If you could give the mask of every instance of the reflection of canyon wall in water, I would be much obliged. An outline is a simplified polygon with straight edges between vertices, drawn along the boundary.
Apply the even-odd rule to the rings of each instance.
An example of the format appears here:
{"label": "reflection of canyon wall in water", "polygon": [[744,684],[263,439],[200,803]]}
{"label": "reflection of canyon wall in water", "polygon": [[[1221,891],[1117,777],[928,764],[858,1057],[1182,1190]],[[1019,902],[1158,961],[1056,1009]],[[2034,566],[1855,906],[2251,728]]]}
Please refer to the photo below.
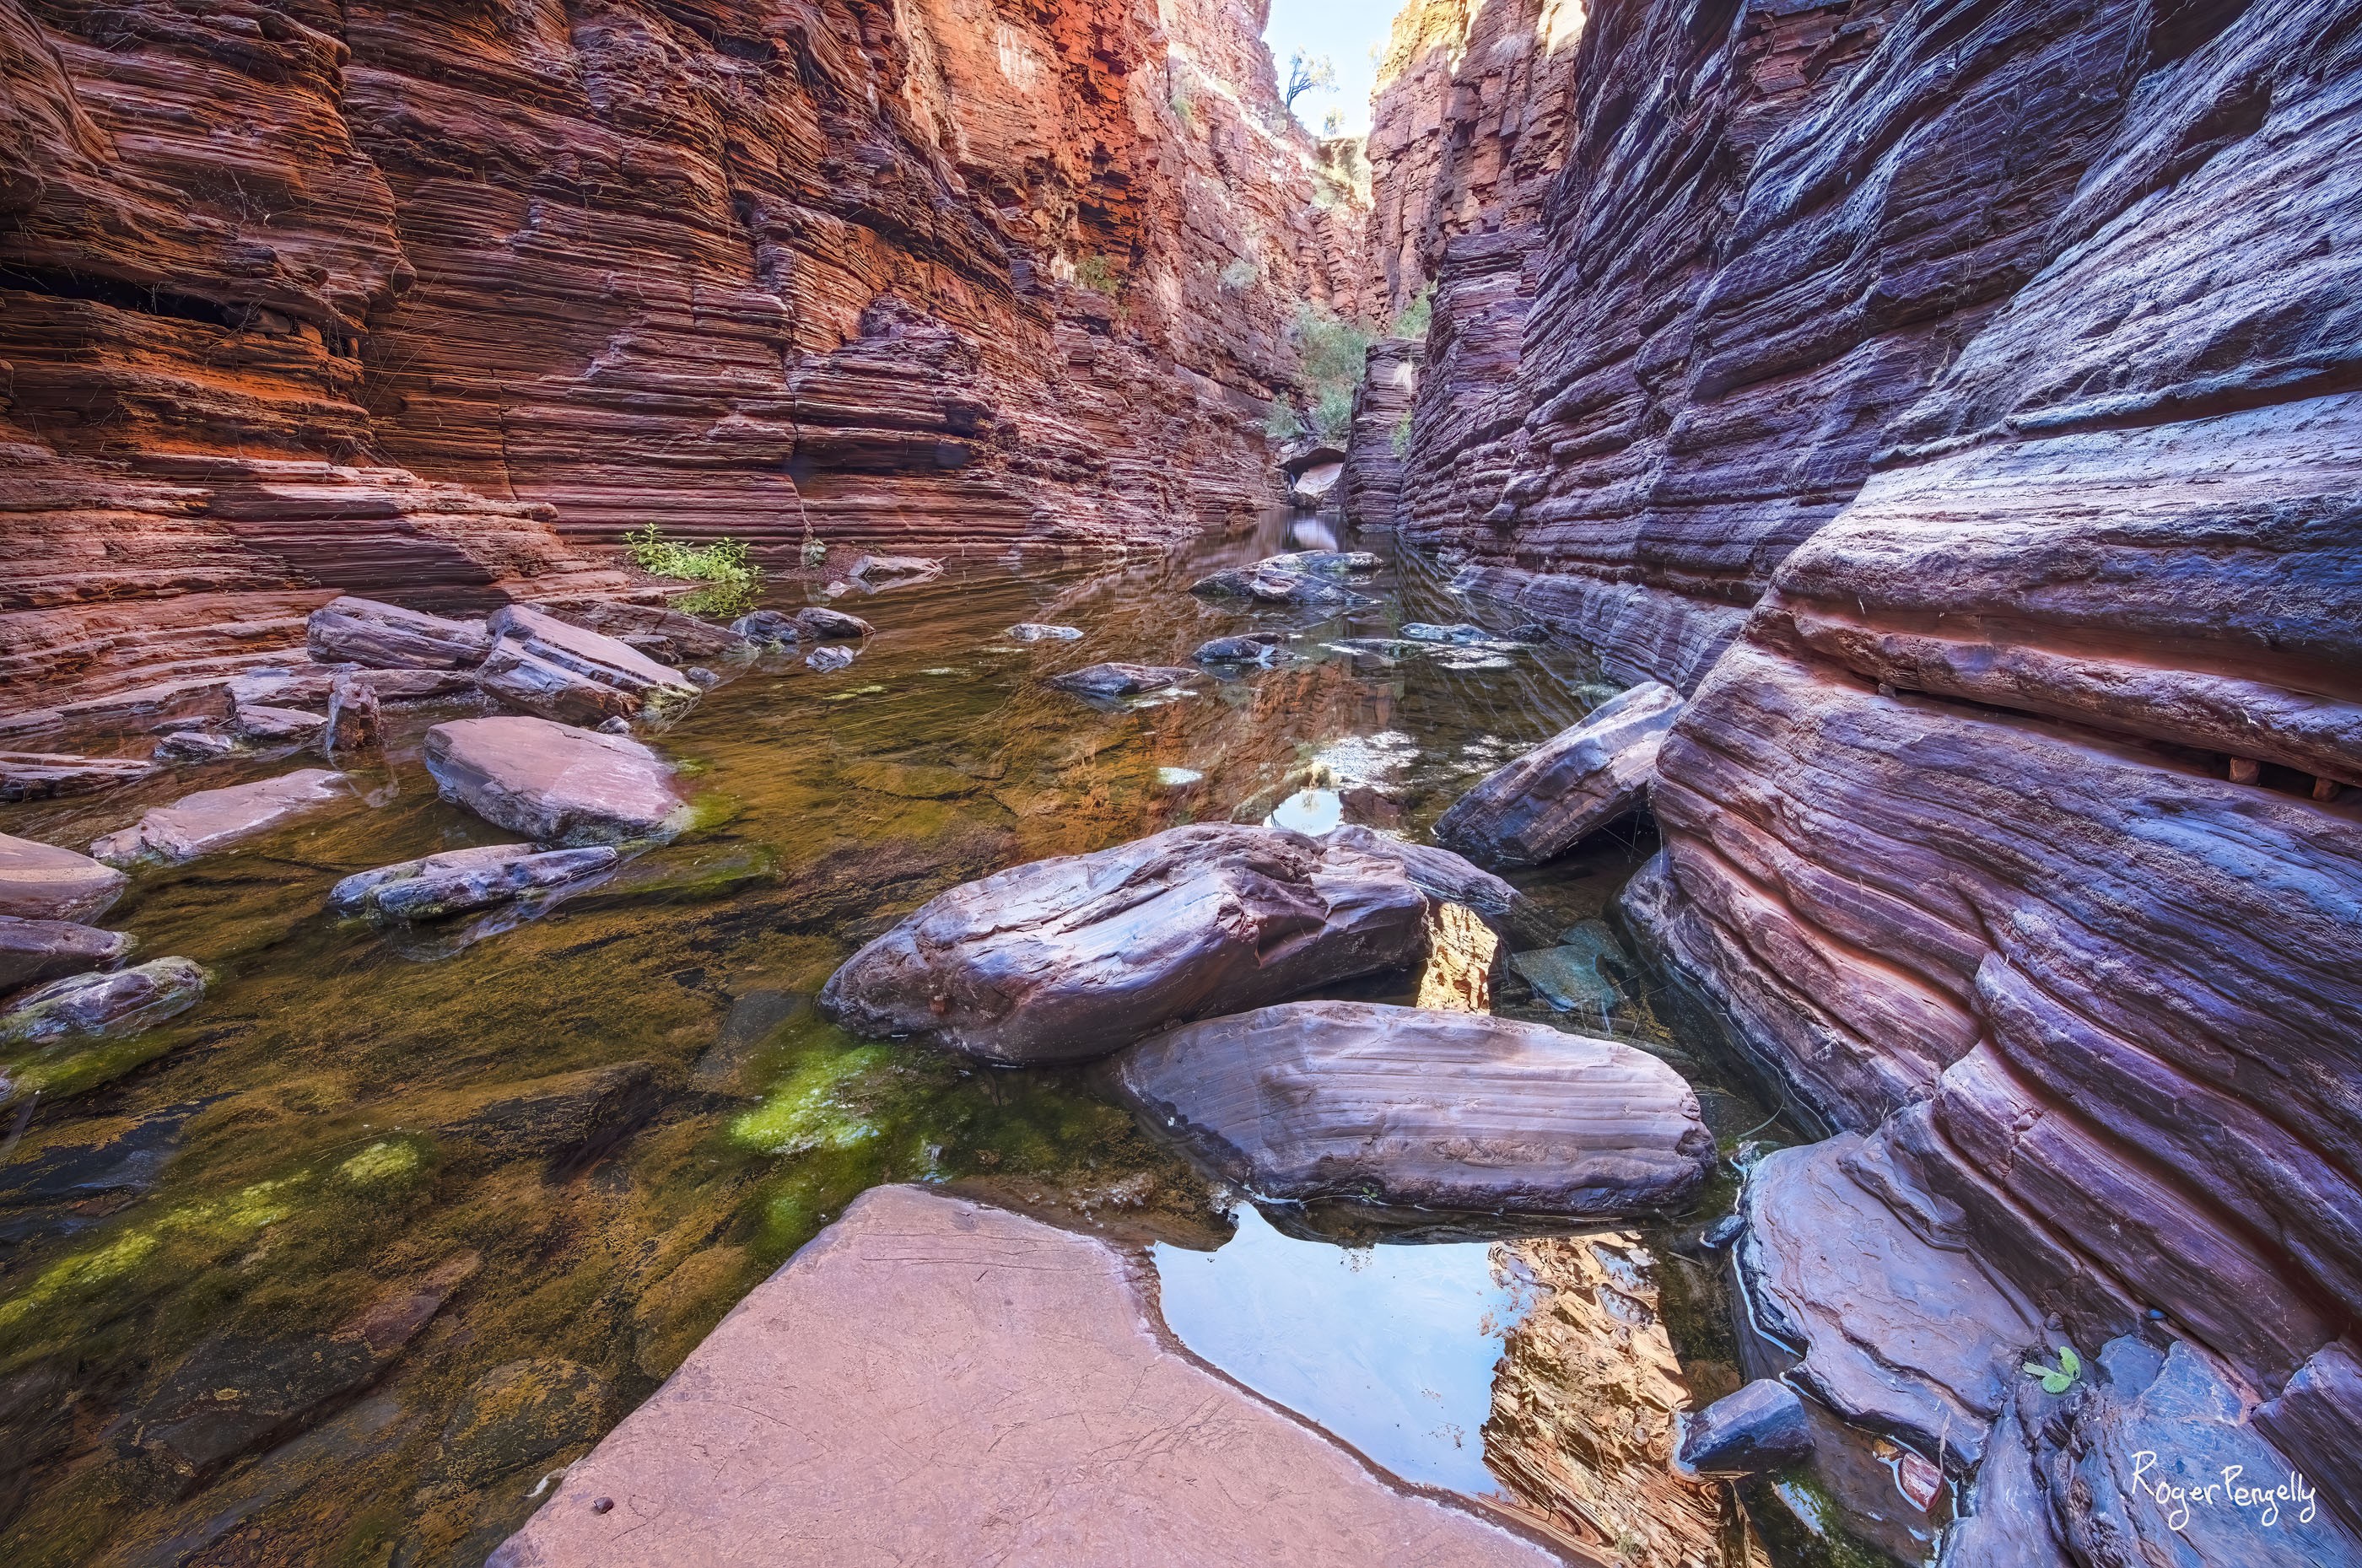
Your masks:
{"label": "reflection of canyon wall in water", "polygon": [[101,689],[204,668],[287,640],[329,587],[409,596],[559,597],[621,586],[576,539],[611,540],[641,525],[791,545],[805,536],[933,550],[1149,542],[1243,521],[1275,493],[1257,423],[1296,366],[1284,327],[1297,300],[1360,306],[1359,209],[1316,142],[1283,115],[1253,16],[1212,0],[1086,0],[976,14],[938,0],[606,0],[564,5],[215,8],[0,2],[0,680]]}
{"label": "reflection of canyon wall in water", "polygon": [[2353,1492],[2362,1396],[2349,1331],[2362,1301],[2362,6],[2343,3],[1748,6],[1613,0],[1594,9],[1577,55],[1572,143],[1531,247],[1479,228],[1446,246],[1411,447],[1407,534],[1471,560],[1469,580],[1601,649],[1619,676],[1665,678],[1695,693],[1661,762],[1667,867],[1638,901],[1678,965],[1716,996],[1803,1100],[1844,1127],[1886,1125],[1935,1231],[1970,1235],[2085,1345],[2148,1318],[2214,1355],[2265,1408],[2259,1420],[2309,1474]]}

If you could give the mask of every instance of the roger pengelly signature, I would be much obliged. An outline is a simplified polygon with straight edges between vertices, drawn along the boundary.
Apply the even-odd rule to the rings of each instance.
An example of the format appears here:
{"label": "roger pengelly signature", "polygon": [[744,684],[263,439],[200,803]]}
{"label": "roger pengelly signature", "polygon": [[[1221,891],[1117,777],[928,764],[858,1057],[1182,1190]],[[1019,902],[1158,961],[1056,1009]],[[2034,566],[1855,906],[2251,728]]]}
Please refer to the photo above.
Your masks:
{"label": "roger pengelly signature", "polygon": [[2300,1473],[2291,1473],[2286,1480],[2269,1487],[2241,1483],[2246,1467],[2235,1464],[2223,1466],[2218,1482],[2187,1485],[2157,1473],[2158,1454],[2152,1451],[2135,1452],[2132,1482],[2135,1490],[2153,1498],[2165,1512],[2167,1527],[2178,1532],[2187,1526],[2194,1508],[2228,1508],[2255,1511],[2257,1524],[2270,1529],[2281,1522],[2283,1504],[2301,1506],[2292,1518],[2299,1524],[2311,1523],[2316,1516],[2317,1492]]}

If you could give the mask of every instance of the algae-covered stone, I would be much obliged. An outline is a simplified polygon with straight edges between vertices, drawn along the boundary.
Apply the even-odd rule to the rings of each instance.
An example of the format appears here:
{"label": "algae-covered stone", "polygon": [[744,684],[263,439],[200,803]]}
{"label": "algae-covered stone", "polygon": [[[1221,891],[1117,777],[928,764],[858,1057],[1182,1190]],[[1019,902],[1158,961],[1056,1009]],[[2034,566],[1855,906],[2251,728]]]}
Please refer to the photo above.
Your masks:
{"label": "algae-covered stone", "polygon": [[22,988],[39,985],[62,977],[112,966],[128,953],[133,944],[130,936],[68,922],[28,920],[0,914],[0,997]]}
{"label": "algae-covered stone", "polygon": [[445,852],[359,873],[338,881],[329,895],[330,907],[340,914],[399,921],[434,920],[509,902],[527,893],[562,885],[612,867],[619,858],[616,849],[603,845],[548,851],[531,845],[499,845]]}
{"label": "algae-covered stone", "polygon": [[151,1028],[193,1007],[203,996],[206,978],[201,966],[186,957],[167,957],[115,973],[81,975],[50,983],[17,998],[8,1011],[0,1014],[0,1043],[37,1044],[76,1037],[116,1038]]}

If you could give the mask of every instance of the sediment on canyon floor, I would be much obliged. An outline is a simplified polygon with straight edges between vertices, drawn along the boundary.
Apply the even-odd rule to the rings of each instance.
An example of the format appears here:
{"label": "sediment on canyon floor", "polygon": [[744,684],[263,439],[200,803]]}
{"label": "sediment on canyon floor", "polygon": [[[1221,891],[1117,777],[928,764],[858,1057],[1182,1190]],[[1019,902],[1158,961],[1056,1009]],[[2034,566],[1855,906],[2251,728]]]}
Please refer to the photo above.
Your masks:
{"label": "sediment on canyon floor", "polygon": [[[602,1562],[657,1509],[683,1561],[711,1557],[756,1496],[866,1546],[880,1432],[904,1464],[885,1535],[1087,1557],[1128,1541],[1288,1541],[1292,1559],[1358,1561],[1385,1540],[1473,1562],[2307,1564],[2362,1560],[2362,3],[1412,0],[1393,21],[1365,146],[1295,123],[1247,6],[1064,0],[1023,9],[850,0],[330,8],[0,2],[0,1545],[30,1560]],[[1358,1276],[1371,1250],[1465,1249],[1230,1362],[1158,1305],[1176,1250],[1228,1270],[1226,1310],[1308,1292],[1286,1243]],[[751,1427],[715,1466],[677,1464],[678,1431],[825,1399],[844,1430],[786,1474]],[[1032,1402],[1018,1522],[992,1457],[1011,1400]],[[2281,1491],[2181,1518],[2167,1491],[2235,1474]],[[1155,1474],[1111,1478],[1083,1438],[1114,1421]],[[966,1369],[911,1403],[908,1345]],[[863,1318],[901,1283],[937,1309]]]}

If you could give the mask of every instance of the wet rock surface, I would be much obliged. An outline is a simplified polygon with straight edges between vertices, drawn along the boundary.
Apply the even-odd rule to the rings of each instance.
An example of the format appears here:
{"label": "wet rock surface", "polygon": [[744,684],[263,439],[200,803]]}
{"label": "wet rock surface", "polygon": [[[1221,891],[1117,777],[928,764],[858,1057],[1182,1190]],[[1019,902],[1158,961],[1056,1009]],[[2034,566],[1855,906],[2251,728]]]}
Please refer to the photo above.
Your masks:
{"label": "wet rock surface", "polygon": [[77,852],[28,839],[0,834],[0,915],[22,919],[83,922],[95,919],[114,904],[129,880],[127,873]]}
{"label": "wet rock surface", "polygon": [[531,717],[503,716],[457,721],[433,727],[425,739],[425,759],[444,798],[500,826],[552,845],[579,845],[664,836],[678,829],[684,808],[669,766],[647,746],[624,737],[604,734]]}
{"label": "wet rock surface", "polygon": [[307,622],[306,645],[314,659],[324,664],[349,663],[380,668],[462,670],[480,665],[491,648],[493,634],[482,621],[460,621],[371,600],[346,595],[314,612]]}
{"label": "wet rock surface", "polygon": [[150,1028],[193,1008],[203,997],[206,983],[204,969],[187,957],[166,957],[112,973],[81,975],[53,982],[9,999],[0,1015],[0,1042],[40,1044],[60,1040],[121,1037]]}
{"label": "wet rock surface", "polygon": [[1481,1014],[1338,1001],[1305,1001],[1192,1023],[1132,1045],[1113,1062],[1114,1079],[1149,1123],[1177,1139],[1226,1181],[1282,1199],[1344,1198],[1433,1209],[1606,1219],[1680,1207],[1697,1192],[1714,1154],[1690,1088],[1667,1066],[1628,1046]]}
{"label": "wet rock surface", "polygon": [[[821,1562],[877,1551],[917,1558],[983,1551],[1019,1559],[1470,1563],[1546,1562],[1549,1553],[1473,1514],[1391,1487],[1348,1453],[1183,1355],[1156,1327],[1132,1264],[1107,1244],[1009,1213],[911,1187],[877,1187],[747,1298],[660,1389],[569,1473],[540,1512],[491,1558],[502,1568],[545,1568],[607,1561],[622,1551],[646,1563],[749,1564],[777,1561],[776,1520],[797,1520],[797,1551]],[[904,1478],[882,1494],[873,1483],[880,1473]],[[1111,1452],[1151,1457],[1107,1463]]]}
{"label": "wet rock surface", "polygon": [[619,857],[613,846],[600,845],[548,851],[531,845],[502,845],[447,852],[363,872],[340,880],[329,892],[329,907],[339,914],[395,921],[435,920],[506,903],[526,894],[576,881],[615,866]]}
{"label": "wet rock surface", "polygon": [[66,754],[0,751],[0,802],[33,801],[92,793],[139,781],[157,772],[152,763],[132,758],[94,757]]}
{"label": "wet rock surface", "polygon": [[1640,805],[1654,777],[1657,754],[1681,709],[1681,698],[1670,687],[1652,682],[1623,692],[1528,755],[1484,778],[1440,819],[1432,829],[1437,840],[1485,865],[1532,866],[1548,860]]}
{"label": "wet rock surface", "polygon": [[196,792],[168,806],[149,810],[135,825],[100,838],[91,845],[94,858],[122,868],[146,862],[183,863],[284,824],[328,804],[352,798],[343,775],[328,769],[307,768],[249,783]]}
{"label": "wet rock surface", "polygon": [[871,591],[922,582],[939,577],[944,569],[944,562],[931,558],[891,555],[867,555],[858,558],[845,569],[845,577]]}
{"label": "wet rock surface", "polygon": [[1079,641],[1085,634],[1077,627],[1043,623],[1022,622],[1009,626],[1004,635],[1020,643],[1032,643],[1043,641]]}
{"label": "wet rock surface", "polygon": [[1229,664],[1269,664],[1285,656],[1285,644],[1244,636],[1226,636],[1209,640],[1200,645],[1192,654],[1193,661],[1200,665]]}
{"label": "wet rock surface", "polygon": [[1685,1425],[1677,1454],[1683,1466],[1694,1472],[1710,1474],[1749,1474],[1781,1469],[1810,1459],[1816,1442],[1801,1400],[1793,1388],[1775,1379],[1758,1379],[1697,1412]]}
{"label": "wet rock surface", "polygon": [[1215,600],[1242,600],[1259,603],[1335,609],[1365,602],[1365,597],[1336,581],[1346,569],[1291,564],[1293,558],[1281,557],[1250,567],[1227,569],[1206,577],[1193,585],[1190,591],[1198,597]]}
{"label": "wet rock surface", "polygon": [[1088,856],[1044,859],[943,893],[858,953],[828,979],[819,1004],[833,1019],[863,1036],[911,1038],[1004,1063],[1073,1060],[1105,1055],[1175,1021],[1240,1010],[1354,976],[1413,966],[1422,955],[1429,897],[1396,865],[1331,850],[1298,834],[1267,829],[1207,823],[1174,829]]}
{"label": "wet rock surface", "polygon": [[0,996],[64,977],[113,966],[129,952],[134,943],[128,935],[69,922],[0,915]]}
{"label": "wet rock surface", "polygon": [[867,620],[825,606],[810,606],[792,613],[775,610],[757,610],[734,623],[731,630],[760,645],[780,645],[844,638],[864,638],[874,635],[875,629]]}
{"label": "wet rock surface", "polygon": [[699,690],[679,669],[657,662],[627,643],[525,605],[511,604],[495,613],[487,624],[496,641],[479,670],[485,690],[550,717],[565,719],[569,712],[605,717],[569,683],[559,683],[546,675],[552,670],[611,690],[628,701],[627,714],[662,714],[695,702]]}
{"label": "wet rock surface", "polygon": [[1169,689],[1197,677],[1198,670],[1185,667],[1149,666],[1125,663],[1103,663],[1049,677],[1049,684],[1087,698],[1109,699]]}

